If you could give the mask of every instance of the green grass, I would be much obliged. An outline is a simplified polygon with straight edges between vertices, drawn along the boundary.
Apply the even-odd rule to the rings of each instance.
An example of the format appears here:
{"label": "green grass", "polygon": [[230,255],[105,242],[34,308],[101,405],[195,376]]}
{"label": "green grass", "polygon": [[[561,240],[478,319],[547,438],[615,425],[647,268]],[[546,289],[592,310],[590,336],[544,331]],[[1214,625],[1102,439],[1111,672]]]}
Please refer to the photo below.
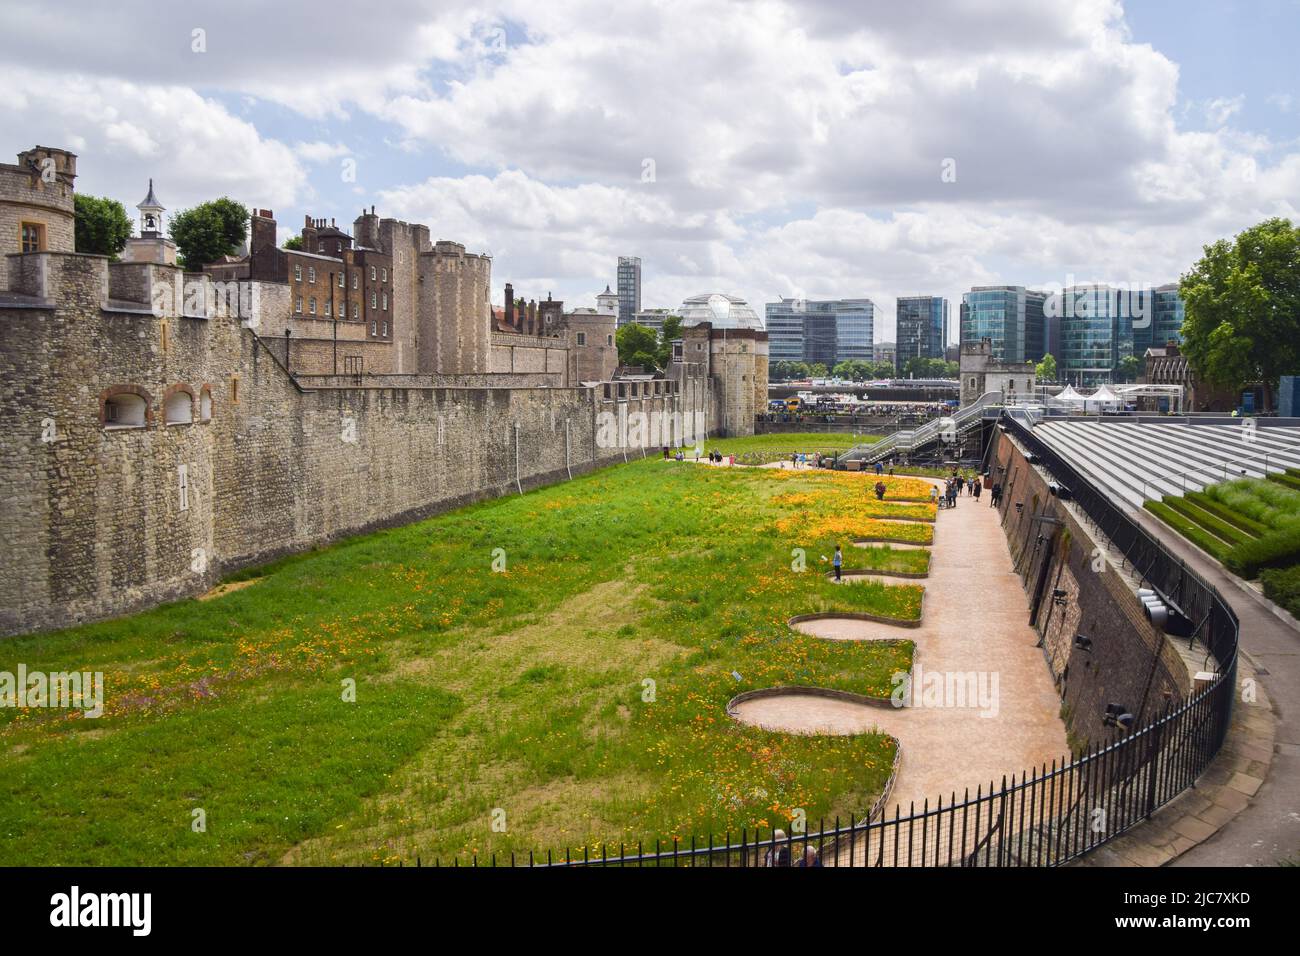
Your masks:
{"label": "green grass", "polygon": [[930,562],[930,551],[921,549],[891,549],[886,544],[863,548],[853,548],[844,552],[844,570],[874,570],[921,574],[928,574]]}
{"label": "green grass", "polygon": [[1268,528],[1259,522],[1226,506],[1203,492],[1187,492],[1184,497],[1203,510],[1209,512],[1254,537],[1259,537],[1267,532]]}
{"label": "green grass", "polygon": [[[797,807],[813,818],[864,811],[880,792],[895,753],[894,742],[881,734],[816,737],[771,733],[733,723],[725,714],[726,701],[741,691],[782,684],[807,684],[888,696],[893,672],[910,666],[912,644],[823,641],[793,632],[784,622],[794,614],[847,609],[912,620],[919,614],[921,587],[864,583],[847,588],[792,568],[792,549],[806,549],[809,568],[840,534],[824,514],[853,518],[870,510],[859,483],[830,475],[687,466],[650,459],[356,539],[237,576],[253,584],[209,601],[185,600],[134,616],[49,634],[5,639],[0,669],[104,671],[107,684],[106,714],[97,720],[45,709],[0,709],[0,864],[160,864],[357,863],[655,840],[786,824]],[[862,566],[913,568],[927,553],[844,548]],[[207,832],[191,831],[191,812],[205,810]],[[505,549],[506,571],[491,570],[495,548]],[[356,681],[356,703],[342,700],[341,686]],[[505,811],[506,832],[491,829],[496,809]]]}
{"label": "green grass", "polygon": [[1163,500],[1166,505],[1220,539],[1233,545],[1255,540],[1255,536],[1180,496],[1165,496]]}
{"label": "green grass", "polygon": [[1300,476],[1290,474],[1289,469],[1287,474],[1270,474],[1267,479],[1292,490],[1300,491]]}
{"label": "green grass", "polygon": [[[1202,493],[1190,493],[1184,498],[1166,497],[1163,503],[1147,502],[1146,506],[1177,531],[1210,553],[1230,570],[1244,578],[1251,579],[1268,570],[1287,570],[1300,563],[1300,490],[1289,487],[1287,483],[1274,481],[1270,480],[1240,479],[1207,486]],[[1274,587],[1286,591],[1287,585],[1275,583]]]}
{"label": "green grass", "polygon": [[1179,512],[1162,502],[1148,500],[1143,503],[1146,508],[1179,533],[1223,563],[1226,559],[1230,546]]}
{"label": "green grass", "polygon": [[857,445],[878,441],[881,436],[840,433],[766,433],[752,436],[706,440],[703,444],[704,454],[714,449],[725,455],[736,455],[737,461],[746,464],[764,464],[784,458],[788,459],[792,453],[832,455],[849,449]]}
{"label": "green grass", "polygon": [[1266,596],[1277,603],[1294,616],[1300,619],[1300,563],[1284,569],[1266,569],[1261,572],[1260,577]]}

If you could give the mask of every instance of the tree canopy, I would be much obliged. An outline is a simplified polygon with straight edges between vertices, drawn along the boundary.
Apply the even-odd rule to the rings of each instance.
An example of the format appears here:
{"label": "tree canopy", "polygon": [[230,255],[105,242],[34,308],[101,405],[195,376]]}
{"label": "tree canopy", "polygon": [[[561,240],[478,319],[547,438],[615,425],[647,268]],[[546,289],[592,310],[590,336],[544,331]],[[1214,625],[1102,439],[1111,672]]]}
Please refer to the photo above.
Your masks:
{"label": "tree canopy", "polygon": [[923,357],[918,356],[908,359],[904,367],[904,373],[915,378],[955,378],[959,373],[959,367],[957,362],[949,362],[943,359]]}
{"label": "tree canopy", "polygon": [[1058,370],[1057,362],[1055,358],[1051,353],[1046,353],[1043,358],[1035,367],[1035,380],[1040,383],[1054,382],[1057,380]]}
{"label": "tree canopy", "polygon": [[1184,302],[1183,349],[1197,375],[1209,382],[1236,388],[1259,380],[1270,394],[1281,375],[1300,373],[1300,229],[1284,218],[1271,218],[1245,230],[1231,240],[1220,240],[1204,247],[1204,255],[1180,281],[1180,294]]}
{"label": "tree canopy", "polygon": [[113,199],[78,193],[74,196],[75,210],[75,250],[80,253],[102,255],[117,259],[131,234],[132,223],[121,203]]}
{"label": "tree canopy", "polygon": [[658,363],[659,368],[666,370],[671,360],[671,344],[674,339],[681,337],[681,317],[673,315],[665,317],[657,353]]}
{"label": "tree canopy", "polygon": [[658,336],[654,329],[634,323],[629,323],[617,329],[615,337],[620,366],[642,366],[647,372],[654,371],[658,366]]}
{"label": "tree canopy", "polygon": [[169,234],[177,246],[179,257],[186,268],[195,270],[226,255],[234,253],[246,235],[249,212],[245,206],[226,197],[203,203],[174,215],[170,221]]}

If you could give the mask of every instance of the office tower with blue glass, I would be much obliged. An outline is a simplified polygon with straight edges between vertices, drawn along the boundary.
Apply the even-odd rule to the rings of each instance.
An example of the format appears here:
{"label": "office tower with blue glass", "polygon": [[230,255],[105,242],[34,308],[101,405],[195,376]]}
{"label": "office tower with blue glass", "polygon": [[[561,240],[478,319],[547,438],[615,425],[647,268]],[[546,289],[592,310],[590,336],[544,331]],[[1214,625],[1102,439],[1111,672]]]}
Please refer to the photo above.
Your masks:
{"label": "office tower with blue glass", "polygon": [[946,298],[935,296],[912,296],[897,298],[896,315],[896,367],[901,373],[912,358],[943,359],[949,332],[949,304]]}
{"label": "office tower with blue glass", "polygon": [[828,371],[840,362],[848,360],[873,361],[875,305],[870,299],[813,300],[784,298],[765,305],[765,323],[769,338],[769,361],[774,362],[785,361],[824,365]]}

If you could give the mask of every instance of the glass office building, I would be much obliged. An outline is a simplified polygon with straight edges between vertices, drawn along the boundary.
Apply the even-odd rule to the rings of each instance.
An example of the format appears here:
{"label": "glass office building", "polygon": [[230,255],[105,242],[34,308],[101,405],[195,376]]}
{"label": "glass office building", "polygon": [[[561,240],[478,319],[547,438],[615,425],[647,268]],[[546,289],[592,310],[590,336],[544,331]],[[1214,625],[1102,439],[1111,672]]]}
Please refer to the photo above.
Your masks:
{"label": "glass office building", "polygon": [[804,362],[804,314],[801,301],[790,299],[784,299],[776,303],[765,303],[765,323],[769,338],[769,362]]}
{"label": "glass office building", "polygon": [[1050,336],[1044,309],[1047,294],[1020,286],[975,287],[963,295],[960,310],[960,342],[965,343],[989,339],[992,344],[992,354],[997,361],[1010,362],[1040,361],[1048,348]]}
{"label": "glass office building", "polygon": [[618,310],[617,326],[621,327],[635,321],[635,314],[642,311],[641,300],[641,259],[637,257],[619,257],[617,268]]}
{"label": "glass office building", "polygon": [[769,357],[771,362],[786,361],[824,364],[830,370],[841,361],[850,360],[873,361],[874,304],[870,299],[804,300],[783,298],[780,302],[766,303],[765,308],[766,325],[769,337]]}
{"label": "glass office building", "polygon": [[1123,357],[1134,353],[1133,317],[1141,303],[1133,300],[1128,294],[1107,286],[1092,285],[1067,288],[1049,307],[1060,314],[1062,353],[1058,360],[1061,378],[1070,384],[1089,386],[1113,382],[1118,364]]}
{"label": "glass office building", "polygon": [[[1156,287],[1152,292],[1152,312],[1150,337],[1143,336],[1146,345],[1136,351],[1138,355],[1144,355],[1147,346],[1161,347],[1170,342],[1181,345],[1183,341],[1182,328],[1185,317],[1184,303],[1179,294],[1179,287],[1177,282]],[[1138,345],[1138,336],[1135,328],[1135,350]]]}
{"label": "glass office building", "polygon": [[917,357],[944,359],[949,327],[949,303],[945,298],[934,296],[914,296],[898,298],[896,313],[896,367],[901,373],[910,359]]}

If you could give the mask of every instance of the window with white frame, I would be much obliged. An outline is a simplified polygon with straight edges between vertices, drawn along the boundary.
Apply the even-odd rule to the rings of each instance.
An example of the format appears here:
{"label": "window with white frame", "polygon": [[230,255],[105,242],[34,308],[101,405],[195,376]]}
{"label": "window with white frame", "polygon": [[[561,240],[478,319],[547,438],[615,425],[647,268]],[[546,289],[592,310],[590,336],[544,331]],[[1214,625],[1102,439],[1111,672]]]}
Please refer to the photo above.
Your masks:
{"label": "window with white frame", "polygon": [[294,269],[295,281],[302,282],[302,268],[300,264],[295,264]]}
{"label": "window with white frame", "polygon": [[316,271],[314,267],[309,267],[308,272],[308,283],[314,284],[316,280]]}
{"label": "window with white frame", "polygon": [[295,311],[297,314],[301,314],[303,310],[303,298],[300,296],[296,298]]}

